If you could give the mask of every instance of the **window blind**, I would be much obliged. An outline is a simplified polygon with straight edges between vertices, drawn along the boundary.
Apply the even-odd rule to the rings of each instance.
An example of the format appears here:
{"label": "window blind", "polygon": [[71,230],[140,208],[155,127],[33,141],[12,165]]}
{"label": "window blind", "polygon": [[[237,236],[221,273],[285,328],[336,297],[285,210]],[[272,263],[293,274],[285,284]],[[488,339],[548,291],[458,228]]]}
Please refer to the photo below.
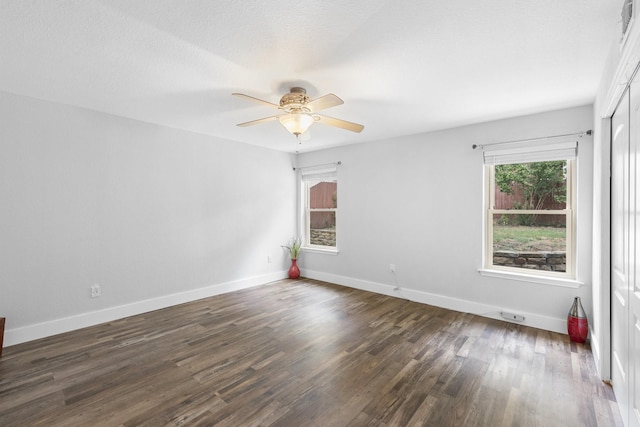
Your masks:
{"label": "window blind", "polygon": [[483,151],[484,165],[490,165],[524,163],[547,161],[562,160],[573,160],[577,159],[578,142],[576,138],[570,140],[552,141],[527,141],[497,144],[484,146]]}
{"label": "window blind", "polygon": [[319,167],[314,167],[304,168],[300,170],[301,177],[302,181],[336,180],[337,178],[337,165],[327,165]]}

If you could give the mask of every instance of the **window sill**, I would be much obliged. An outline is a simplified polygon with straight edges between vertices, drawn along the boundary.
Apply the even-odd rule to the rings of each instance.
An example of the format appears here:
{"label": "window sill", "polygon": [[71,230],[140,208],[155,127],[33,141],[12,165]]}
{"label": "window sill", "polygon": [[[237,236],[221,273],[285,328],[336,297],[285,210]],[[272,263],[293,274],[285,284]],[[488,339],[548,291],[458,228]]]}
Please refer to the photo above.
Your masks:
{"label": "window sill", "polygon": [[584,283],[574,279],[551,277],[549,276],[533,275],[514,272],[490,269],[478,269],[479,273],[483,276],[507,279],[539,284],[577,289],[581,287]]}
{"label": "window sill", "polygon": [[315,253],[331,255],[338,255],[339,252],[337,248],[329,249],[313,247],[302,247],[301,250],[302,252]]}

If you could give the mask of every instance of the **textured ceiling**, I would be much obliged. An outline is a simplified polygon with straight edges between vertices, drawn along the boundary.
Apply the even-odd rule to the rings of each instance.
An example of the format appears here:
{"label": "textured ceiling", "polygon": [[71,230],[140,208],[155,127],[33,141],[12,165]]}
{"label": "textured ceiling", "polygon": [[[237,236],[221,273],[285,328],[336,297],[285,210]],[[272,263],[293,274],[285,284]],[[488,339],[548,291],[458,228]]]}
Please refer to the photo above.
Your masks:
{"label": "textured ceiling", "polygon": [[[413,1],[387,0],[315,1],[251,0],[0,0],[0,90],[290,152],[314,150],[338,145],[370,141],[526,114],[592,103],[618,23],[622,0],[456,0]],[[242,129],[235,124],[272,115],[278,111],[231,96],[234,91],[275,102],[294,85],[304,86],[312,98],[333,92],[346,102],[323,113],[366,125],[360,134],[317,124],[311,128],[311,139],[301,144],[276,121]]]}

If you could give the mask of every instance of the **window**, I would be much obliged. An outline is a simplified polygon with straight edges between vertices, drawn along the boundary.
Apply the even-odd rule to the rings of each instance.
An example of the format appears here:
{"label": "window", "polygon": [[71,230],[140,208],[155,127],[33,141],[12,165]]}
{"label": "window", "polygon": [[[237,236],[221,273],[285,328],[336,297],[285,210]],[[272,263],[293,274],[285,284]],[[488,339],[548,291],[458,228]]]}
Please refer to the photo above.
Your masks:
{"label": "window", "polygon": [[328,168],[311,168],[303,169],[301,173],[303,217],[303,247],[308,248],[322,249],[336,251],[337,245],[336,225],[337,221],[337,168],[333,165]]}
{"label": "window", "polygon": [[485,179],[485,269],[539,276],[548,276],[567,279],[575,279],[575,235],[574,231],[575,217],[575,168],[577,145],[576,141],[556,143],[548,142],[499,144],[484,147]]}

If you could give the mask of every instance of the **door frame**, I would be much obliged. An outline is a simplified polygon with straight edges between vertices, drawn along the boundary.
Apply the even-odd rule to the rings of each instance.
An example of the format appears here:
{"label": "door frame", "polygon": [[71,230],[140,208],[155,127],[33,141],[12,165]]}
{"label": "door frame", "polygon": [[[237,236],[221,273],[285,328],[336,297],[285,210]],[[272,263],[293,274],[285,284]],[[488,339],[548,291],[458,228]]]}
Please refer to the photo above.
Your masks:
{"label": "door frame", "polygon": [[[617,44],[612,47],[608,61],[613,66],[606,68],[594,109],[594,157],[600,156],[601,163],[594,166],[594,218],[600,218],[600,224],[594,224],[593,229],[594,244],[600,235],[600,252],[593,254],[592,287],[592,299],[594,310],[591,331],[591,344],[598,373],[603,380],[607,381],[611,379],[611,228],[611,190],[610,186],[611,170],[611,119],[629,84],[640,64],[640,25],[633,25],[630,29],[622,50]],[[607,73],[612,67],[615,71]],[[599,183],[595,182],[596,178],[600,178]]]}

